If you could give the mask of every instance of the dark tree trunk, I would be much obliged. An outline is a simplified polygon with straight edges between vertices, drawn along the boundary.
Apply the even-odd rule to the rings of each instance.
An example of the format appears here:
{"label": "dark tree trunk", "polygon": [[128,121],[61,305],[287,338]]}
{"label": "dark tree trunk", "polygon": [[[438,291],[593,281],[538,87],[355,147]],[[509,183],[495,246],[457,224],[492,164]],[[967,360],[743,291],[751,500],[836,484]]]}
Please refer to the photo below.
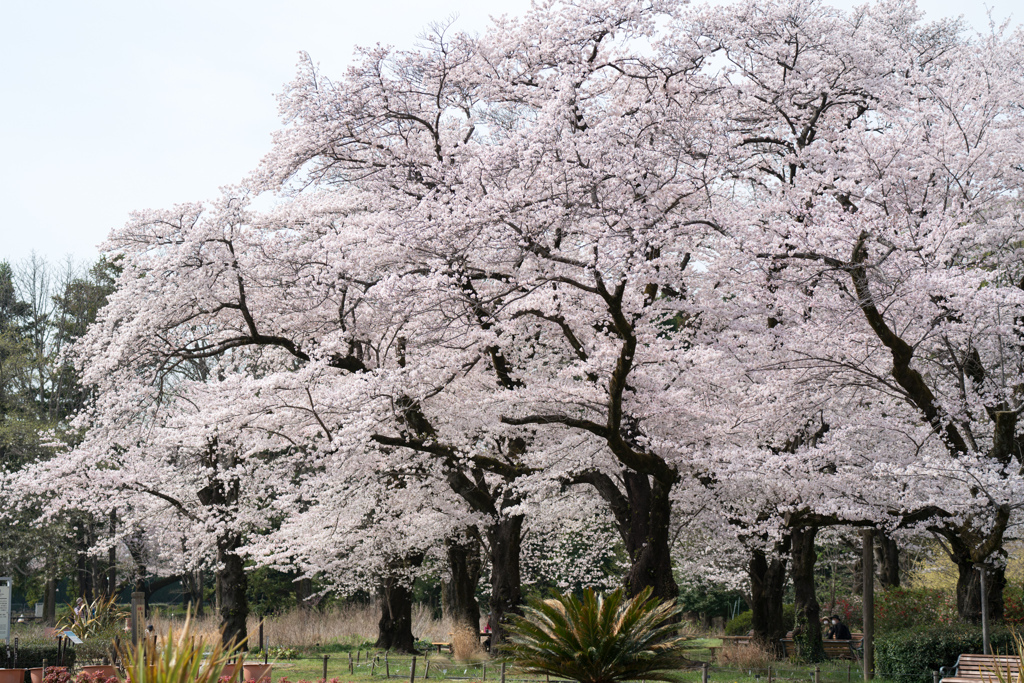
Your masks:
{"label": "dark tree trunk", "polygon": [[[406,653],[414,653],[415,640],[411,630],[412,595],[407,576],[397,571],[381,580],[378,586],[378,597],[381,609],[381,615],[378,625],[378,638],[375,644],[376,648]],[[419,566],[423,560],[422,554],[405,559],[409,566]]]}
{"label": "dark tree trunk", "polygon": [[109,598],[117,593],[117,558],[116,535],[117,517],[116,510],[111,510],[109,517],[109,532],[111,541],[111,545],[108,550],[106,580],[106,593]]}
{"label": "dark tree trunk", "polygon": [[[960,619],[972,623],[980,623],[982,618],[980,577],[974,563],[968,560],[967,562],[958,562],[957,606]],[[1005,567],[989,567],[986,572],[986,589],[988,617],[990,623],[1002,621],[1004,617],[1003,592],[1006,586]]]}
{"label": "dark tree trunk", "polygon": [[625,583],[629,596],[635,596],[649,586],[652,590],[653,596],[665,600],[676,600],[680,594],[672,571],[669,543],[669,525],[671,513],[670,486],[648,476],[628,470],[623,475],[629,507],[629,524],[625,540],[631,566]]}
{"label": "dark tree trunk", "polygon": [[80,519],[76,536],[76,577],[78,588],[78,597],[83,597],[87,603],[92,604],[94,597],[93,585],[92,558],[87,554],[92,544],[90,530],[90,525],[84,519]]}
{"label": "dark tree trunk", "polygon": [[760,646],[778,658],[785,655],[780,639],[784,637],[790,626],[784,619],[783,610],[783,602],[785,590],[786,561],[784,556],[775,556],[770,561],[762,550],[753,550],[748,570],[750,581],[750,605],[752,612],[752,624],[753,636]]}
{"label": "dark tree trunk", "polygon": [[57,582],[55,578],[47,578],[45,583],[44,600],[44,623],[49,626],[54,626],[56,623],[56,594]]}
{"label": "dark tree trunk", "polygon": [[522,614],[521,606],[523,601],[521,589],[520,563],[523,516],[502,517],[487,529],[487,535],[490,548],[491,572],[491,593],[489,605],[490,611],[489,622],[492,633],[492,648],[505,640],[505,625],[508,614]]}
{"label": "dark tree trunk", "polygon": [[242,649],[247,649],[247,619],[249,612],[247,600],[247,579],[242,558],[236,553],[241,544],[241,538],[233,536],[222,540],[220,549],[221,563],[218,573],[221,589],[220,625],[223,631],[222,642],[226,645],[234,642],[241,644]]}
{"label": "dark tree trunk", "polygon": [[791,532],[792,553],[792,573],[795,597],[796,626],[794,632],[794,639],[800,657],[806,661],[815,662],[824,660],[820,616],[820,607],[816,597],[814,570],[817,557],[814,543],[818,527],[797,527]]}
{"label": "dark tree trunk", "polygon": [[203,590],[201,569],[181,574],[181,582],[188,599],[189,608],[196,617],[203,616]]}
{"label": "dark tree trunk", "polygon": [[894,539],[881,531],[876,531],[874,549],[876,572],[879,582],[883,589],[899,587],[900,583],[899,549]]}
{"label": "dark tree trunk", "polygon": [[442,609],[444,614],[453,624],[476,633],[480,627],[480,610],[476,595],[477,588],[482,570],[481,549],[476,528],[467,531],[466,538],[449,539],[445,542],[449,573],[448,578],[441,583]]}
{"label": "dark tree trunk", "polygon": [[303,578],[296,583],[296,597],[299,608],[307,610],[313,609],[317,605],[313,592],[312,581],[307,578]]}

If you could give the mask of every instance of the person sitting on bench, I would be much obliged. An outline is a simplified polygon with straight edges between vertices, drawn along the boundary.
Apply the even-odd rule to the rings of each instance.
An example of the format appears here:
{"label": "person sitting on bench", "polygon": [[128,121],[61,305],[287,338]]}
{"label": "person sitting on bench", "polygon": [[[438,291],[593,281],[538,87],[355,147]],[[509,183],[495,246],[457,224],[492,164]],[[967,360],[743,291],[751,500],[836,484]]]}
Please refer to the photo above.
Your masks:
{"label": "person sitting on bench", "polygon": [[832,617],[832,625],[827,635],[827,639],[838,640],[851,640],[852,636],[848,627],[842,622],[838,616],[834,615]]}

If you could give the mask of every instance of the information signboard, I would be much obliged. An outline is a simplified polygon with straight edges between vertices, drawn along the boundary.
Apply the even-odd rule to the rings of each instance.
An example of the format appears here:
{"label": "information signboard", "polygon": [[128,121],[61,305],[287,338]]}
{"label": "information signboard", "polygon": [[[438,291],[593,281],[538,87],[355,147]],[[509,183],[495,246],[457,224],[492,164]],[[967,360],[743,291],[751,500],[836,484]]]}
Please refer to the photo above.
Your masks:
{"label": "information signboard", "polygon": [[10,643],[11,621],[12,595],[12,591],[13,581],[11,577],[0,577],[0,641],[4,641],[8,646]]}

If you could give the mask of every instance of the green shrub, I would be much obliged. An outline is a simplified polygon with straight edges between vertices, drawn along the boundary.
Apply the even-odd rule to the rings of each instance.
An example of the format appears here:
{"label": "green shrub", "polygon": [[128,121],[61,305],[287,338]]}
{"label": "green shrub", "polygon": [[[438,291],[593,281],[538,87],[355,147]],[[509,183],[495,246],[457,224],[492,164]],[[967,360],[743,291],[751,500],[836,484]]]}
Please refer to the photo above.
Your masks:
{"label": "green shrub", "polygon": [[[933,671],[937,671],[940,667],[953,665],[961,653],[982,653],[982,628],[977,625],[951,624],[927,628],[915,627],[883,634],[876,638],[875,649],[876,673],[881,677],[906,683],[930,683]],[[1013,651],[1011,633],[1002,625],[991,627],[990,641],[994,652]]]}
{"label": "green shrub", "polygon": [[930,588],[890,588],[881,592],[876,596],[875,617],[875,629],[878,634],[902,630],[913,627],[929,627],[953,624],[957,619],[955,599],[950,591]]}
{"label": "green shrub", "polygon": [[[728,621],[725,628],[726,635],[736,636],[741,635],[746,635],[752,628],[752,611],[748,610],[741,613],[734,618]],[[792,604],[783,605],[783,619],[789,631],[795,622],[795,606]]]}
{"label": "green shrub", "polygon": [[649,587],[633,598],[626,598],[621,588],[606,595],[599,595],[589,588],[579,597],[557,594],[552,599],[535,601],[524,609],[524,616],[515,618],[510,626],[510,651],[513,661],[529,673],[552,675],[584,683],[613,683],[632,680],[674,680],[675,671],[688,661],[683,654],[683,640],[677,636],[675,621],[682,611],[673,604],[653,598]]}
{"label": "green shrub", "polygon": [[677,604],[683,611],[706,615],[708,617],[728,617],[737,601],[742,599],[739,591],[727,589],[717,584],[705,582],[695,582],[681,585]]}
{"label": "green shrub", "polygon": [[1016,586],[1008,586],[1004,591],[1004,617],[1005,623],[1019,627],[1024,621],[1024,590]]}
{"label": "green shrub", "polygon": [[[56,643],[19,645],[17,653],[17,668],[31,668],[42,667],[45,659],[48,665],[56,666],[58,662],[58,651]],[[70,667],[74,665],[77,653],[73,647],[68,647],[65,652],[63,666]],[[0,663],[4,658],[0,656]]]}

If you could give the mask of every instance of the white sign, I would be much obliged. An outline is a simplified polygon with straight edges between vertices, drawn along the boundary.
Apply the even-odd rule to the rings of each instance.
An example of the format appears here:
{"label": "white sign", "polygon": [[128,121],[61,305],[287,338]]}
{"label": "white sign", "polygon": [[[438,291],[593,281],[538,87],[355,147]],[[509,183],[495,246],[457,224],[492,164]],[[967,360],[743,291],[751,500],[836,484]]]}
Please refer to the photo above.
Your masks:
{"label": "white sign", "polygon": [[35,605],[35,617],[40,619],[44,617],[44,603],[37,602]]}
{"label": "white sign", "polygon": [[12,587],[13,581],[11,577],[0,577],[0,641],[5,641],[8,645],[10,644]]}

